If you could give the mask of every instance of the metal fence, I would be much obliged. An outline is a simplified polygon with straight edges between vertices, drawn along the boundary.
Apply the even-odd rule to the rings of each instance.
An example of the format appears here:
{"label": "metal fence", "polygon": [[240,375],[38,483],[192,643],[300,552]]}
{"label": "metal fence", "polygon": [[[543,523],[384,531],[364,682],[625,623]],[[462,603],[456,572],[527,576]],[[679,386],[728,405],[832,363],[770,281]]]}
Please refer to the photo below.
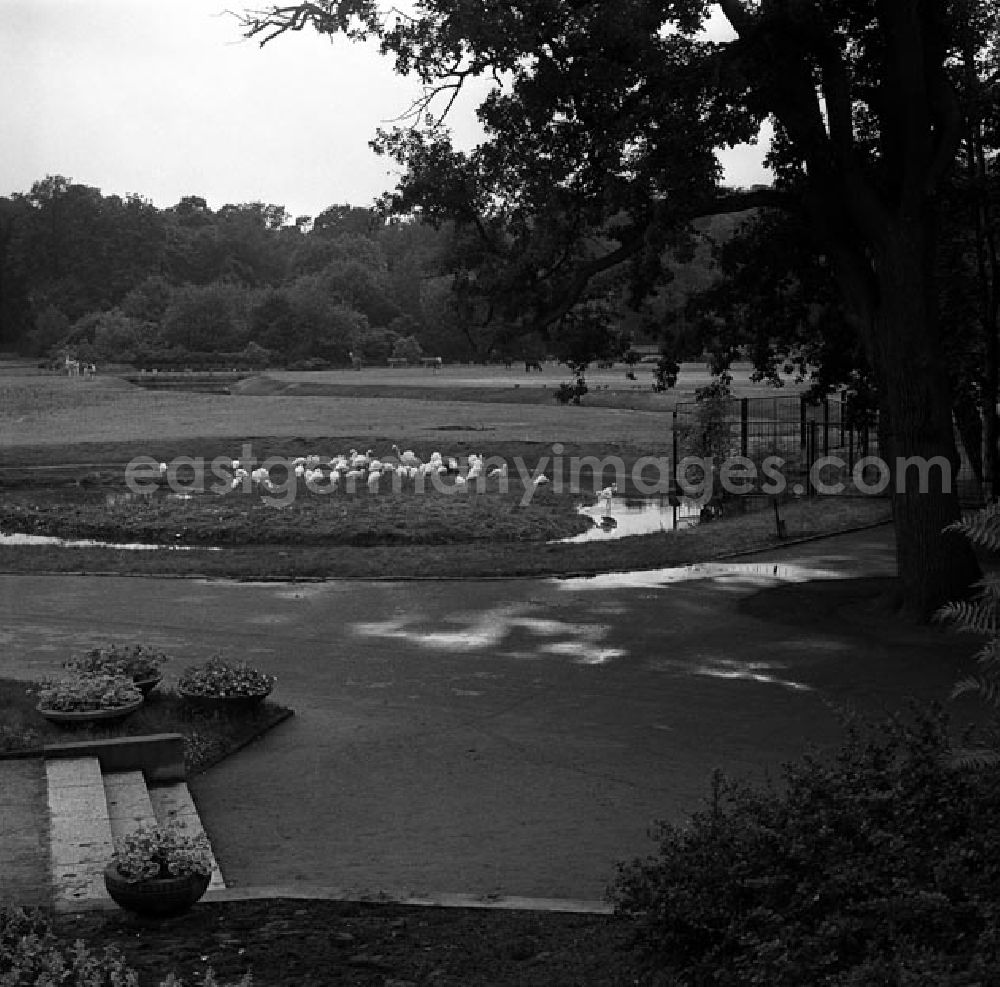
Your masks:
{"label": "metal fence", "polygon": [[[760,468],[770,456],[781,460],[779,469],[788,490],[805,494],[828,492],[830,486],[839,486],[842,494],[873,495],[880,473],[880,451],[877,418],[857,414],[846,401],[833,397],[813,404],[800,395],[778,396],[713,399],[703,402],[679,402],[673,412],[673,454],[675,465],[686,456],[713,456],[719,461],[738,456],[749,460],[756,465],[759,485],[768,482]],[[955,484],[964,503],[981,503],[983,495],[981,485],[973,472],[956,433],[962,464]],[[820,460],[832,458],[836,461],[815,469]]]}

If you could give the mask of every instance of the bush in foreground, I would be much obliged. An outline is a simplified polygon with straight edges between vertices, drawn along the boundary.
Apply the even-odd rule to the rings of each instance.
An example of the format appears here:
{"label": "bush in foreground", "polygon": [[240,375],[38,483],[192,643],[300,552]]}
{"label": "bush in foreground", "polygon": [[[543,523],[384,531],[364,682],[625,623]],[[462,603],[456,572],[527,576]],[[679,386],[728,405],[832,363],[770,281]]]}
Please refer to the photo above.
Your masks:
{"label": "bush in foreground", "polygon": [[715,777],[709,805],[683,827],[660,824],[656,856],[623,865],[611,893],[620,912],[635,918],[639,939],[653,964],[676,975],[682,984],[859,987],[873,984],[951,987],[992,983],[1000,966],[1000,780],[995,772],[954,768],[946,718],[935,708],[895,717],[874,731],[851,724],[847,741],[832,759],[809,756],[784,768],[784,785],[759,789]]}
{"label": "bush in foreground", "polygon": [[[53,934],[43,913],[37,911],[9,907],[0,909],[0,987],[56,987],[139,987],[138,974],[128,966],[121,952],[113,946],[99,952],[92,951],[82,939],[68,945]],[[221,984],[209,968],[199,984],[192,983],[191,987],[252,987],[252,976],[248,973],[237,983]],[[160,983],[160,987],[184,987],[184,982],[171,973]]]}

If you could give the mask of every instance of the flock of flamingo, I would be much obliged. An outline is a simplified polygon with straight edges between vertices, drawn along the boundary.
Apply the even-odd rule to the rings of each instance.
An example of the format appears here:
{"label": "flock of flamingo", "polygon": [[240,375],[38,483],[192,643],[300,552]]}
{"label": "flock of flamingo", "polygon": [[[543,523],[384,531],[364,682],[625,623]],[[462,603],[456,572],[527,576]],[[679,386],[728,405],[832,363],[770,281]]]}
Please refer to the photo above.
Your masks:
{"label": "flock of flamingo", "polygon": [[[506,480],[509,468],[502,462],[487,471],[485,458],[477,453],[468,453],[464,471],[458,458],[434,451],[425,462],[411,450],[403,451],[393,444],[393,457],[380,457],[371,449],[362,453],[355,449],[327,458],[317,455],[299,456],[287,462],[287,469],[297,478],[302,479],[307,487],[315,492],[332,493],[342,489],[352,493],[364,484],[371,493],[379,493],[389,482],[394,490],[401,490],[405,481],[417,489],[422,489],[421,480],[448,477],[453,488],[461,490],[472,485],[484,490],[487,479]],[[270,468],[263,466],[249,469],[239,459],[233,459],[229,490],[234,491],[259,489],[269,493],[285,488],[285,484],[278,486],[272,478]],[[536,487],[549,483],[549,478],[541,473],[527,481]],[[170,468],[162,461],[159,465],[160,476],[165,476]]]}

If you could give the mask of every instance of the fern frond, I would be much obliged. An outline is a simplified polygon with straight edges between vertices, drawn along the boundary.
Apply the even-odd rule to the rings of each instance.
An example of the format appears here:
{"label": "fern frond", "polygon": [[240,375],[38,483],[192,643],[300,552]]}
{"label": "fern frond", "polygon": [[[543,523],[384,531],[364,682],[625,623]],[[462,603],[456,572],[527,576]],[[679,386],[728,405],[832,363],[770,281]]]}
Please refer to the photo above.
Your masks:
{"label": "fern frond", "polygon": [[935,614],[935,619],[941,622],[955,624],[957,631],[984,634],[996,633],[1000,614],[1000,609],[994,600],[979,599],[971,601],[952,602],[941,607]]}
{"label": "fern frond", "polygon": [[964,770],[975,770],[995,767],[1000,764],[1000,751],[992,748],[954,748],[948,752],[948,762],[954,767]]}
{"label": "fern frond", "polygon": [[994,502],[963,518],[948,525],[944,530],[961,534],[975,544],[993,551],[1000,551],[1000,501]]}
{"label": "fern frond", "polygon": [[996,572],[988,572],[984,577],[972,585],[981,591],[975,595],[978,598],[983,598],[1000,599],[1000,573]]}
{"label": "fern frond", "polygon": [[974,654],[974,658],[976,662],[983,666],[984,673],[995,674],[1000,670],[1000,638],[994,637],[987,641],[981,649]]}
{"label": "fern frond", "polygon": [[1000,709],[1000,679],[993,676],[972,675],[960,679],[954,686],[951,693],[952,700],[968,693],[975,693],[983,700],[996,708]]}

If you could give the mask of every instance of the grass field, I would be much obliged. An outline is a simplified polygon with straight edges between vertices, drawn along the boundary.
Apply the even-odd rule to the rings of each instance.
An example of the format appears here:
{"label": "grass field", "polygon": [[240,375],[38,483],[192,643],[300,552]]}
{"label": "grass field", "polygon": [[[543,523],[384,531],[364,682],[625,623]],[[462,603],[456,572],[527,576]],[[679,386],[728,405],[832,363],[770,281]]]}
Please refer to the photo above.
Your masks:
{"label": "grass field", "polygon": [[[0,521],[3,531],[166,544],[231,546],[223,552],[139,552],[0,546],[0,569],[17,570],[164,572],[259,578],[326,576],[549,574],[670,565],[768,546],[777,542],[772,515],[737,518],[676,535],[641,536],[583,545],[550,545],[592,524],[577,513],[613,475],[591,476],[588,484],[541,487],[527,495],[522,477],[540,467],[552,481],[565,476],[574,457],[616,458],[628,475],[643,455],[666,463],[672,454],[671,407],[710,378],[701,365],[685,367],[677,391],[662,395],[624,380],[623,368],[590,375],[593,390],[581,407],[558,405],[550,392],[567,371],[550,365],[540,374],[493,367],[268,374],[243,381],[231,395],[146,390],[109,375],[87,380],[28,372],[0,374]],[[512,480],[504,491],[492,483],[484,493],[447,496],[432,491],[419,495],[365,490],[334,496],[301,495],[285,505],[266,504],[257,493],[179,500],[126,498],[125,465],[141,455],[173,465],[185,457],[236,459],[320,455],[326,458],[356,448],[390,459],[394,442],[426,460],[434,450],[458,460],[464,470],[472,452],[508,463]],[[789,537],[806,537],[887,519],[884,502],[852,500],[788,504],[784,509]],[[745,367],[736,373],[736,393],[774,395],[774,389],[753,384]]]}
{"label": "grass field", "polygon": [[[685,399],[710,379],[702,365],[686,365],[674,392],[652,393],[650,370],[636,371],[643,383],[635,385],[624,379],[624,370],[596,371],[588,377],[592,390],[581,407],[558,406],[551,394],[568,373],[565,368],[550,366],[542,373],[525,374],[494,367],[447,367],[437,373],[420,370],[373,370],[291,374],[279,371],[243,382],[232,395],[148,391],[107,375],[88,380],[43,374],[0,374],[0,449],[69,443],[130,441],[151,443],[173,439],[259,435],[317,438],[389,436],[403,444],[433,443],[470,436],[482,443],[539,440],[602,444],[623,442],[643,450],[661,447],[669,433],[670,411],[677,400]],[[773,389],[751,383],[745,367],[735,374],[736,393],[775,394]]]}

